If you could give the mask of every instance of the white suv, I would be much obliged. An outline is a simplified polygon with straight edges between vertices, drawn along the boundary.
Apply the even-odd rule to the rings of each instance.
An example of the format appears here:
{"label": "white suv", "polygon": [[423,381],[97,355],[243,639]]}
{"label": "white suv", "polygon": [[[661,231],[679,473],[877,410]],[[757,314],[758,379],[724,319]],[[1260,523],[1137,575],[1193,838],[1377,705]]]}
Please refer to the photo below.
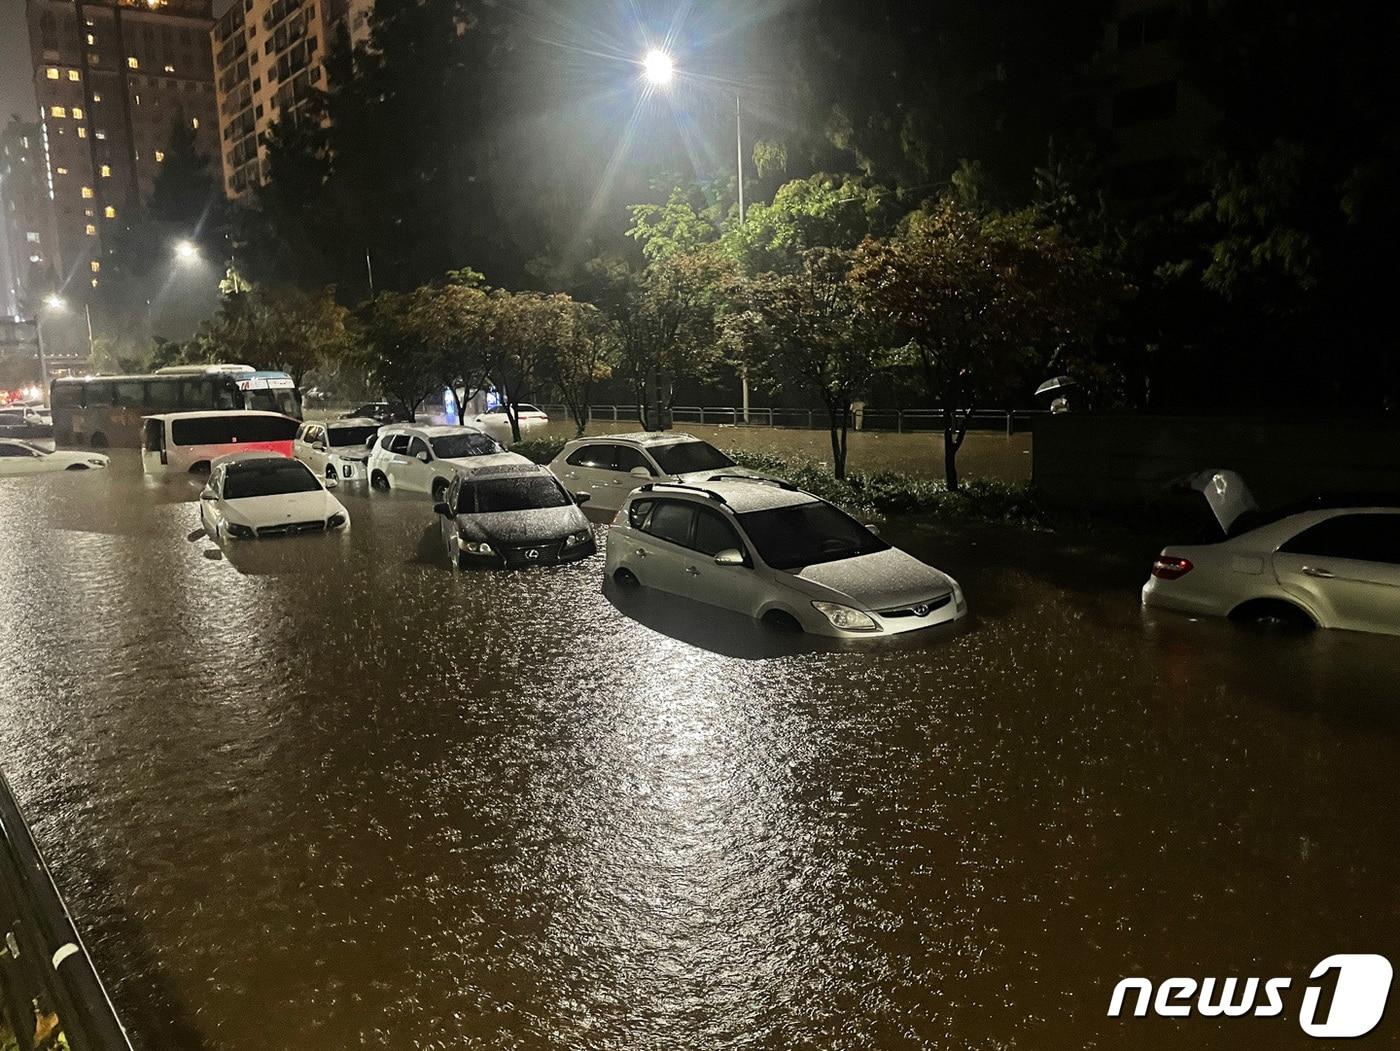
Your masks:
{"label": "white suv", "polygon": [[967,606],[959,585],[951,577],[892,546],[834,506],[785,482],[719,473],[700,485],[653,483],[630,493],[607,535],[606,573],[621,587],[646,586],[742,613],[773,627],[844,638],[899,634],[958,621],[966,616]]}
{"label": "white suv", "polygon": [[736,466],[732,460],[709,443],[685,433],[673,432],[637,432],[575,439],[568,442],[548,466],[570,492],[588,492],[591,499],[590,508],[615,512],[631,490],[644,483],[657,481],[684,482],[699,481],[720,471],[732,476],[752,475],[747,469]]}
{"label": "white suv", "polygon": [[303,423],[298,431],[293,444],[293,456],[305,464],[319,476],[347,481],[364,481],[368,455],[368,444],[377,434],[381,424],[370,418],[359,418]]}
{"label": "white suv", "polygon": [[367,471],[372,488],[383,491],[398,489],[430,493],[439,501],[457,475],[480,467],[530,464],[523,456],[508,452],[493,438],[474,428],[455,426],[390,425],[380,429],[378,437],[369,451]]}

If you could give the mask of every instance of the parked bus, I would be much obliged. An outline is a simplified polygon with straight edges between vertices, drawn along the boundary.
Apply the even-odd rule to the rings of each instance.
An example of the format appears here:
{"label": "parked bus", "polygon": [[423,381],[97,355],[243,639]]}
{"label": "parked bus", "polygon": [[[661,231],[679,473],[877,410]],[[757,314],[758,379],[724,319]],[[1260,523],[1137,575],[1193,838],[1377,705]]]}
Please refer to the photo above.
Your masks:
{"label": "parked bus", "polygon": [[142,460],[145,473],[152,475],[168,475],[207,471],[212,461],[220,456],[235,452],[268,451],[291,457],[294,439],[300,427],[299,421],[285,415],[269,412],[236,410],[232,411],[200,411],[159,414],[145,417],[143,421]]}
{"label": "parked bus", "polygon": [[250,409],[276,412],[299,419],[301,414],[298,392],[290,377],[281,372],[260,372],[245,365],[215,365],[207,366],[177,366],[146,375],[67,377],[53,380],[50,393],[55,446],[99,448],[111,447],[140,448],[142,444],[142,418],[151,414],[181,411],[226,411]]}

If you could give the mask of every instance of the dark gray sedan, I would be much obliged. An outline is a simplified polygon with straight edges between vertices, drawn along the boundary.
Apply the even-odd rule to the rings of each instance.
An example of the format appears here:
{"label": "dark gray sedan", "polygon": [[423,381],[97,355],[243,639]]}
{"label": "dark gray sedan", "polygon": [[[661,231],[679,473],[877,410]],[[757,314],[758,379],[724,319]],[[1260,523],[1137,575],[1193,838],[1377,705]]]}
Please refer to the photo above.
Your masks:
{"label": "dark gray sedan", "polygon": [[578,505],[588,500],[588,494],[569,494],[548,469],[531,463],[478,468],[460,473],[449,486],[443,502],[435,504],[447,557],[456,568],[525,568],[574,562],[597,553],[591,526]]}

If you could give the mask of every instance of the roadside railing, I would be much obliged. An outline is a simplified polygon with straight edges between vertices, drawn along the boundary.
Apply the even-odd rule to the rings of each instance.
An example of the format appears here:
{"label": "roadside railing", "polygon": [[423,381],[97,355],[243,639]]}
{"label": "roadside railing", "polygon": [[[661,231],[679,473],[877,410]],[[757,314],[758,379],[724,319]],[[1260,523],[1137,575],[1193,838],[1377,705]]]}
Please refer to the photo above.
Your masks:
{"label": "roadside railing", "polygon": [[[746,419],[743,408],[732,406],[675,406],[672,410],[673,423],[821,430],[827,427],[826,414],[821,410],[766,407],[750,407]],[[929,409],[865,408],[853,413],[852,426],[854,430],[902,433],[941,431],[943,426],[942,411]],[[1047,410],[1022,410],[986,409],[973,411],[969,417],[969,429],[976,431],[998,431],[1009,435],[1028,429],[1035,417],[1049,414]],[[595,405],[590,408],[589,423],[641,423],[637,405]],[[571,418],[566,406],[540,403],[540,407],[556,422]]]}
{"label": "roadside railing", "polygon": [[132,1051],[130,1043],[49,872],[5,778],[0,773],[0,1012],[20,1051],[34,1051],[65,1046],[75,1051]]}

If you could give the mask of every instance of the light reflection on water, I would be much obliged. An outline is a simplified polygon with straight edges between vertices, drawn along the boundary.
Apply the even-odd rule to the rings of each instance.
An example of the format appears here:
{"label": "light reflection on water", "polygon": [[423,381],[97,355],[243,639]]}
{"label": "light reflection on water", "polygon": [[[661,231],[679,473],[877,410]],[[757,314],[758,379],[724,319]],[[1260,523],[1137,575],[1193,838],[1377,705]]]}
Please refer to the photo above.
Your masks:
{"label": "light reflection on water", "polygon": [[196,485],[146,485],[129,458],[106,475],[0,481],[0,745],[10,774],[124,1016],[147,1047],[499,1047],[1238,1046],[1252,1031],[1217,1023],[1110,1022],[1103,1017],[1111,985],[1123,974],[1301,974],[1332,951],[1389,951],[1399,946],[1396,759],[1400,657],[1395,641],[1333,634],[1283,641],[1139,611],[1135,595],[1144,561],[999,530],[941,531],[893,523],[885,534],[960,577],[978,616],[968,632],[900,647],[833,647],[762,638],[746,623],[665,599],[604,594],[599,560],[539,573],[454,575],[438,562],[427,501],[340,491],[355,521],[350,536],[250,545],[222,559],[197,539]]}

